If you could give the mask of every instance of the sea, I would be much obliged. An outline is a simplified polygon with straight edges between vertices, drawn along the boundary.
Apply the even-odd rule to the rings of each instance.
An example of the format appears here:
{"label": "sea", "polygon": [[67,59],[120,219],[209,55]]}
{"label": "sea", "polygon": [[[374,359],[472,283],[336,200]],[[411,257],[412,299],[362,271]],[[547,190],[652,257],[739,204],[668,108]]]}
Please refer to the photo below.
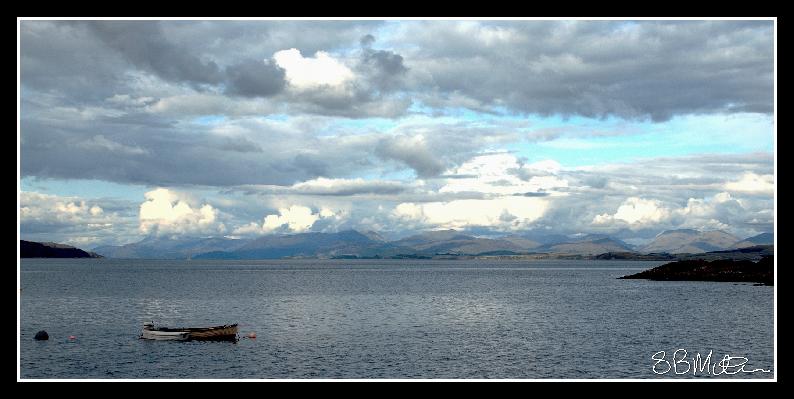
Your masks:
{"label": "sea", "polygon": [[[739,379],[774,378],[774,287],[744,283],[630,280],[617,278],[657,266],[665,262],[589,260],[285,260],[229,261],[78,259],[22,259],[19,266],[18,317],[18,379],[559,379]],[[139,340],[145,321],[168,327],[201,327],[237,323],[240,329],[238,342],[187,342]],[[49,341],[33,340],[39,330],[48,332]]]}

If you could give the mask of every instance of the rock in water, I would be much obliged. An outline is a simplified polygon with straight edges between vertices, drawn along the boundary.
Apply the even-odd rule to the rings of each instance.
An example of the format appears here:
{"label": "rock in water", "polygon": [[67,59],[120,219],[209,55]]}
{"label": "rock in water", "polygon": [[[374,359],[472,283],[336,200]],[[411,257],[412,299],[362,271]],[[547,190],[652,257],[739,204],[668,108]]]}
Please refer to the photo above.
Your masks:
{"label": "rock in water", "polygon": [[37,340],[48,340],[49,337],[47,332],[43,330],[37,332],[34,338]]}

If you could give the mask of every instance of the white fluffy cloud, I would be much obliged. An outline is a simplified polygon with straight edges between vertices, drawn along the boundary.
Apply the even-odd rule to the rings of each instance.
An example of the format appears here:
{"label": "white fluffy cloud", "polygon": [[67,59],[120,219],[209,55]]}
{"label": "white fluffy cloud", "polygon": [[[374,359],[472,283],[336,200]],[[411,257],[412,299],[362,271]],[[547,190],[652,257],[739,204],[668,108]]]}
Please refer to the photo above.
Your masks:
{"label": "white fluffy cloud", "polygon": [[216,233],[221,233],[225,231],[225,225],[218,221],[218,211],[208,203],[194,209],[184,197],[177,192],[164,188],[158,188],[145,193],[146,201],[141,204],[139,213],[140,229],[142,233],[182,234],[189,233],[199,234]]}
{"label": "white fluffy cloud", "polygon": [[[86,247],[105,242],[112,242],[119,236],[129,237],[136,233],[134,229],[135,223],[131,216],[121,215],[117,212],[119,204],[75,197],[66,197],[35,192],[21,191],[20,196],[20,232],[23,239],[38,241],[51,241]],[[106,209],[107,204],[112,209]]]}
{"label": "white fluffy cloud", "polygon": [[314,57],[305,57],[295,48],[278,51],[273,56],[277,64],[286,71],[286,78],[291,85],[299,89],[307,89],[325,86],[329,86],[333,87],[342,85],[346,82],[352,80],[354,76],[353,72],[345,65],[327,53],[319,50]]}
{"label": "white fluffy cloud", "polygon": [[660,202],[656,200],[651,200],[634,197],[630,197],[623,202],[613,215],[606,213],[595,216],[592,223],[596,225],[609,225],[617,221],[628,223],[632,228],[641,227],[651,224],[655,224],[667,219],[670,215],[670,211]]}
{"label": "white fluffy cloud", "polygon": [[[514,155],[507,153],[495,153],[477,156],[454,170],[452,174],[466,177],[452,179],[448,179],[446,185],[439,189],[440,193],[475,192],[508,195],[520,195],[528,193],[546,193],[560,195],[549,191],[559,188],[567,187],[569,182],[552,174],[561,170],[558,162],[549,160],[522,166]],[[536,173],[526,181],[518,177],[516,172],[524,167]]]}
{"label": "white fluffy cloud", "polygon": [[774,176],[769,174],[765,175],[760,175],[750,172],[745,172],[739,180],[726,183],[725,185],[725,189],[735,192],[753,193],[762,194],[772,194],[774,191]]}
{"label": "white fluffy cloud", "polygon": [[688,199],[686,206],[674,211],[680,222],[679,226],[688,228],[716,230],[729,230],[733,226],[739,224],[735,222],[745,219],[749,214],[754,214],[745,203],[746,201],[734,198],[727,192],[722,192],[710,197],[701,199],[693,198]]}
{"label": "white fluffy cloud", "polygon": [[279,210],[280,215],[267,215],[264,219],[262,227],[263,231],[270,232],[286,225],[289,230],[295,232],[302,232],[308,230],[320,218],[320,214],[314,214],[310,208],[301,206],[294,205],[288,208],[283,208]]}
{"label": "white fluffy cloud", "polygon": [[548,206],[548,200],[539,198],[512,196],[499,197],[501,198],[482,200],[457,200],[446,202],[432,202],[419,204],[411,203],[402,203],[396,206],[392,214],[395,219],[435,228],[443,228],[462,229],[472,227],[489,227],[501,230],[514,230],[528,228],[532,222],[542,217]]}
{"label": "white fluffy cloud", "polygon": [[[560,165],[554,161],[545,161],[523,166],[514,155],[503,152],[478,155],[447,174],[455,177],[444,179],[444,185],[439,188],[438,193],[471,193],[484,194],[486,199],[456,199],[449,201],[435,201],[422,203],[404,202],[396,205],[391,214],[394,220],[417,227],[465,229],[471,227],[485,227],[505,231],[531,228],[531,224],[542,217],[548,209],[553,197],[559,197],[567,194],[553,190],[568,186],[567,181],[552,174],[560,171]],[[517,171],[523,167],[529,167],[538,174],[526,180],[519,177]]]}
{"label": "white fluffy cloud", "polygon": [[261,225],[253,222],[235,229],[233,234],[244,235],[266,234],[276,232],[288,232],[299,233],[309,231],[319,219],[337,219],[341,217],[341,213],[324,207],[315,213],[310,207],[298,205],[291,205],[291,206],[278,209],[279,214],[272,214],[265,216]]}
{"label": "white fluffy cloud", "polygon": [[597,226],[618,228],[627,227],[632,230],[651,228],[663,229],[688,228],[703,230],[720,230],[733,231],[740,235],[748,234],[745,230],[749,231],[747,227],[741,227],[743,223],[759,224],[771,223],[771,218],[767,220],[749,220],[748,215],[758,215],[758,210],[754,209],[752,201],[735,198],[728,192],[721,192],[711,196],[700,198],[689,198],[684,206],[677,206],[652,199],[646,199],[635,197],[627,198],[618,208],[614,214],[606,213],[596,215],[592,221],[592,225]]}
{"label": "white fluffy cloud", "polygon": [[21,192],[20,197],[20,220],[21,224],[37,222],[68,225],[84,225],[89,227],[112,226],[112,221],[100,206],[88,203],[85,200],[31,192]]}

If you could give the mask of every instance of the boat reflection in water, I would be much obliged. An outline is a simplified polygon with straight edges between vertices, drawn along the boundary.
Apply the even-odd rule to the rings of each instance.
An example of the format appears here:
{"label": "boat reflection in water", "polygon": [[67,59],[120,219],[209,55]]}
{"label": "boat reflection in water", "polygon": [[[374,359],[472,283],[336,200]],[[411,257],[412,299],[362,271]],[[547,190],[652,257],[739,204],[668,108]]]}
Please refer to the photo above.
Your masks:
{"label": "boat reflection in water", "polygon": [[142,339],[188,341],[194,340],[201,341],[238,341],[238,328],[237,324],[195,328],[177,328],[155,327],[153,322],[145,322],[143,325],[143,331],[140,337]]}

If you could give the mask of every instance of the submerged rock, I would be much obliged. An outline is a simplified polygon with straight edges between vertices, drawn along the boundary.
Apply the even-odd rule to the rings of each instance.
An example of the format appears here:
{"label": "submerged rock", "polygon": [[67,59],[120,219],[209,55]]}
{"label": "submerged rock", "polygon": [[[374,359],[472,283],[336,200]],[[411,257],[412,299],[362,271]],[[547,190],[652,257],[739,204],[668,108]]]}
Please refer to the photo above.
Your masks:
{"label": "submerged rock", "polygon": [[43,330],[37,332],[34,338],[36,340],[48,340],[49,337],[47,332]]}

